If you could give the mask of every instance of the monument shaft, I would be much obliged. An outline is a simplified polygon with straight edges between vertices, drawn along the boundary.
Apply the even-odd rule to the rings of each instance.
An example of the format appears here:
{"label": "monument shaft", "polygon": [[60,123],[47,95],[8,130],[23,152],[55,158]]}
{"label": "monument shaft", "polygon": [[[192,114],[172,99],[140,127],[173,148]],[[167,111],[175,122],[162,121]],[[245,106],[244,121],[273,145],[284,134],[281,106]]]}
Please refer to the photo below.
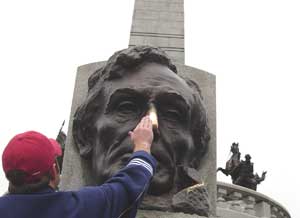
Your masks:
{"label": "monument shaft", "polygon": [[173,61],[184,65],[184,7],[183,0],[136,0],[134,9],[132,25],[130,35],[130,39],[129,46],[142,45],[149,45],[159,47],[167,52],[167,53]]}

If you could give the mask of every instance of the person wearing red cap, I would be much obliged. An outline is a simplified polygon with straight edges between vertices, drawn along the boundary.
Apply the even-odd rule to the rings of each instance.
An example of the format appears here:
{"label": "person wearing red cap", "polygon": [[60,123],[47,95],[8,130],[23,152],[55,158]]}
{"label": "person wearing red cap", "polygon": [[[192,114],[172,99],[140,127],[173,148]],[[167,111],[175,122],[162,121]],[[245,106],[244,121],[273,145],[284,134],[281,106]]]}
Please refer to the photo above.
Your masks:
{"label": "person wearing red cap", "polygon": [[89,217],[118,218],[124,216],[134,218],[143,195],[147,190],[156,166],[156,161],[150,153],[150,150],[153,138],[152,123],[149,116],[144,116],[134,130],[129,132],[133,143],[133,153],[129,159],[127,165],[101,186],[85,187],[77,191],[69,191],[67,192],[55,191],[59,183],[59,170],[56,157],[61,155],[61,149],[59,149],[59,145],[40,133],[33,131],[26,132],[13,137],[4,150],[2,157],[2,163],[5,174],[9,182],[8,194],[0,198],[0,217],[13,218],[54,218],[52,217],[74,218]]}
{"label": "person wearing red cap", "polygon": [[[59,177],[56,177],[55,173],[59,171],[58,166],[55,161],[57,156],[61,155],[58,144],[40,133],[33,131],[29,131],[17,135],[9,142],[3,153],[2,160],[3,169],[9,182],[9,193],[22,194],[34,192],[42,187],[47,186],[49,182],[51,182],[50,187],[57,188],[59,181]],[[51,180],[52,177],[55,180]]]}

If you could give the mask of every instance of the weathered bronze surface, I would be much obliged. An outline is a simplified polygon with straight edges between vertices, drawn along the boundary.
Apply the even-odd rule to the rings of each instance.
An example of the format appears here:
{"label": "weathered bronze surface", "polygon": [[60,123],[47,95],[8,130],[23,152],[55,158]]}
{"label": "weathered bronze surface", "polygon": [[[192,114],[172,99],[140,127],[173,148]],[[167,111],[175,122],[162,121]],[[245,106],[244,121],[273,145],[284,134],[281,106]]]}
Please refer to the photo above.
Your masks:
{"label": "weathered bronze surface", "polygon": [[210,137],[206,114],[200,90],[197,84],[191,80],[179,76],[175,66],[162,50],[147,46],[136,46],[115,53],[102,68],[93,73],[89,79],[88,95],[82,105],[78,107],[73,119],[73,137],[81,156],[91,161],[92,172],[99,184],[103,183],[119,169],[124,166],[133,150],[133,146],[127,133],[134,128],[142,117],[154,106],[157,113],[158,124],[154,132],[154,139],[151,151],[158,162],[156,172],[149,189],[149,194],[156,195],[175,193],[195,183],[182,169],[187,168],[199,169],[202,157],[206,152]]}

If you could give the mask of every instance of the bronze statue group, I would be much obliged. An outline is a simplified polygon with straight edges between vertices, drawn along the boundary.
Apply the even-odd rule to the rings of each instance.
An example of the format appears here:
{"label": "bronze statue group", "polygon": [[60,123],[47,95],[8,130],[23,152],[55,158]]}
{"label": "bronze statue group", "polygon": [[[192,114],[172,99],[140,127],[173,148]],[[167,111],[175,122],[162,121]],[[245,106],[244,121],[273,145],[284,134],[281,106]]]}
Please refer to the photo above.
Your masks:
{"label": "bronze statue group", "polygon": [[220,171],[227,176],[230,175],[232,180],[232,183],[236,185],[242,186],[250,189],[255,190],[257,189],[257,185],[264,181],[267,172],[265,170],[262,174],[262,176],[260,176],[256,173],[255,175],[254,173],[253,164],[251,161],[251,156],[248,154],[245,155],[245,160],[240,160],[241,153],[239,151],[239,143],[235,143],[232,143],[231,150],[230,150],[232,154],[230,158],[226,163],[226,165],[225,169],[224,169],[220,167],[216,170]]}

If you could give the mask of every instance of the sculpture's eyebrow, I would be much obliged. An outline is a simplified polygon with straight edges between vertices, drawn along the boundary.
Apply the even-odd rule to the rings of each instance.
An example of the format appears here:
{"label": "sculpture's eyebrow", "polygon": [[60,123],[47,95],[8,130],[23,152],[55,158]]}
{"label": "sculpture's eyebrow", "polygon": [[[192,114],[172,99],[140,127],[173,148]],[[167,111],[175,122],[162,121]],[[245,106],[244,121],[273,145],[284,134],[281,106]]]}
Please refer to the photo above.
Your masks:
{"label": "sculpture's eyebrow", "polygon": [[156,98],[159,104],[169,105],[179,109],[182,113],[186,113],[189,112],[190,108],[190,107],[187,100],[181,95],[178,92],[174,91],[167,91],[169,92],[164,92],[157,95],[157,98]]}
{"label": "sculpture's eyebrow", "polygon": [[140,103],[145,102],[146,102],[148,98],[147,97],[145,93],[138,91],[134,89],[128,88],[121,88],[114,91],[109,98],[108,103],[105,109],[105,111],[109,111],[117,104],[121,102],[119,101],[129,100]]}

